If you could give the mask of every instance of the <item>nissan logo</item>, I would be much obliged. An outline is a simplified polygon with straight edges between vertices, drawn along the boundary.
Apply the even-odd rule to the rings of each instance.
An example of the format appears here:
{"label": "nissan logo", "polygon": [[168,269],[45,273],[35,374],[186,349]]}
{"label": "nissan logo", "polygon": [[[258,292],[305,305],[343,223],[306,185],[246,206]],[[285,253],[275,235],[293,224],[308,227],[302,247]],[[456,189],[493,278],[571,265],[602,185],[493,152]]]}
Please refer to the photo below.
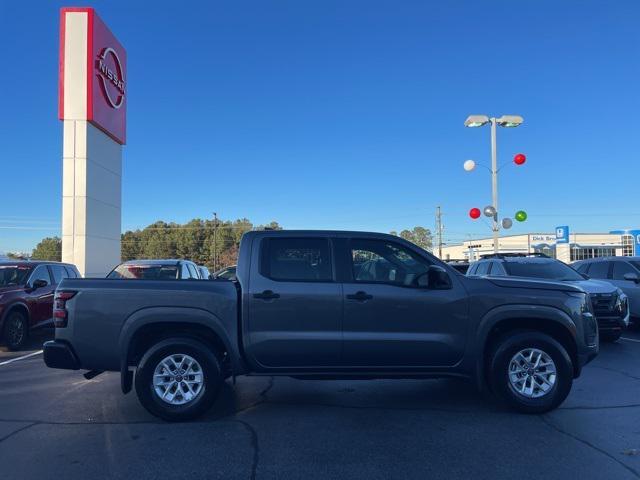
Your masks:
{"label": "nissan logo", "polygon": [[[119,58],[116,52],[112,47],[104,48],[102,53],[98,55],[98,59],[96,63],[96,67],[98,71],[98,77],[101,81],[104,94],[107,101],[114,109],[120,108],[124,102],[125,92],[125,82],[123,69]],[[115,101],[109,92],[108,84],[113,86],[118,92]],[[113,70],[106,63],[108,55],[112,57],[115,67]]]}

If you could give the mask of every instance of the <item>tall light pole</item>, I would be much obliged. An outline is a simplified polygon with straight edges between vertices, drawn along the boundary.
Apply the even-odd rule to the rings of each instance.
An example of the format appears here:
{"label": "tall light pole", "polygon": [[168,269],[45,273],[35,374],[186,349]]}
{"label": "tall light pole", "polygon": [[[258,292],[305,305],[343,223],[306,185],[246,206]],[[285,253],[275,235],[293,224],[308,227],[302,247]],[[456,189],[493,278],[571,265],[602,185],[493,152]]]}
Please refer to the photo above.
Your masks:
{"label": "tall light pole", "polygon": [[[498,118],[481,115],[470,115],[465,122],[465,126],[471,128],[480,127],[490,123],[491,129],[491,163],[492,191],[492,208],[486,207],[484,210],[485,215],[493,217],[493,222],[492,229],[493,233],[494,253],[498,253],[499,249],[499,233],[500,229],[498,203],[498,172],[499,170],[497,162],[497,126],[512,128],[519,126],[523,123],[523,117],[516,115],[504,115]],[[471,160],[467,160],[464,165],[465,170],[470,171],[475,168],[475,163]]]}
{"label": "tall light pole", "polygon": [[217,270],[218,266],[217,244],[217,227],[218,225],[217,212],[213,212],[214,220],[214,270]]}
{"label": "tall light pole", "polygon": [[436,229],[438,249],[438,258],[442,260],[443,235],[443,230],[444,228],[442,224],[442,216],[441,207],[437,205],[436,216]]}

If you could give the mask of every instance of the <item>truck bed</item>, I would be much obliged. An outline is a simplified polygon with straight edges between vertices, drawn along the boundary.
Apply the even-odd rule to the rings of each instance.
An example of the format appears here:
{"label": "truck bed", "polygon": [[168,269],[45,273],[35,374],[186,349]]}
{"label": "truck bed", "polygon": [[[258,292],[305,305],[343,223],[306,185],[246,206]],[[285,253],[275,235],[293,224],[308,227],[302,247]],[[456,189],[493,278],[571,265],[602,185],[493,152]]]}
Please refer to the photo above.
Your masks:
{"label": "truck bed", "polygon": [[120,370],[123,351],[134,329],[148,322],[168,322],[192,318],[196,322],[211,328],[221,328],[225,330],[233,349],[237,348],[238,294],[236,284],[225,280],[161,280],[85,279],[63,279],[57,290],[70,290],[78,292],[67,304],[68,328],[56,329],[56,339],[73,341],[73,346],[83,368],[101,370]]}

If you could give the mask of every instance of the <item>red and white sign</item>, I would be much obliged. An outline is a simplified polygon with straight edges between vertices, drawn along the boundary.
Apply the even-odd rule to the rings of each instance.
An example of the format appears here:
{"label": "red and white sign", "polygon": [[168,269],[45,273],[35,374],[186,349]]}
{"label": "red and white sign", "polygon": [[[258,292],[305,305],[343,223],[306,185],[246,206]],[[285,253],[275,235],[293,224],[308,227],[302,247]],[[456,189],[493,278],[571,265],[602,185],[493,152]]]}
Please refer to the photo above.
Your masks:
{"label": "red and white sign", "polygon": [[65,7],[61,9],[60,45],[59,118],[63,120],[87,120],[122,145],[126,142],[126,115],[127,93],[126,51],[92,8]]}

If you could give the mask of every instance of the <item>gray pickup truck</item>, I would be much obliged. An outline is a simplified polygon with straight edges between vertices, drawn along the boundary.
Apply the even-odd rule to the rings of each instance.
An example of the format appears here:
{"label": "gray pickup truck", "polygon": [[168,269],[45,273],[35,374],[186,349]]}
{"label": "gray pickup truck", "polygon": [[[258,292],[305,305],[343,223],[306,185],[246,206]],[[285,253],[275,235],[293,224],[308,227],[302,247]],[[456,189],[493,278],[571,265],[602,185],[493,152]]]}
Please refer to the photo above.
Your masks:
{"label": "gray pickup truck", "polygon": [[577,286],[558,282],[508,278],[473,278],[464,276],[430,254],[401,238],[377,233],[319,231],[263,231],[246,233],[241,241],[236,280],[197,281],[92,279],[64,279],[56,291],[54,315],[56,326],[55,339],[44,345],[44,361],[51,368],[86,369],[89,377],[104,371],[120,371],[122,391],[128,393],[134,384],[140,402],[154,415],[173,421],[191,419],[205,412],[214,402],[224,379],[241,375],[279,375],[307,379],[344,379],[461,377],[471,379],[517,410],[535,414],[553,409],[565,399],[582,367],[597,355],[599,344],[598,330],[588,295]]}

